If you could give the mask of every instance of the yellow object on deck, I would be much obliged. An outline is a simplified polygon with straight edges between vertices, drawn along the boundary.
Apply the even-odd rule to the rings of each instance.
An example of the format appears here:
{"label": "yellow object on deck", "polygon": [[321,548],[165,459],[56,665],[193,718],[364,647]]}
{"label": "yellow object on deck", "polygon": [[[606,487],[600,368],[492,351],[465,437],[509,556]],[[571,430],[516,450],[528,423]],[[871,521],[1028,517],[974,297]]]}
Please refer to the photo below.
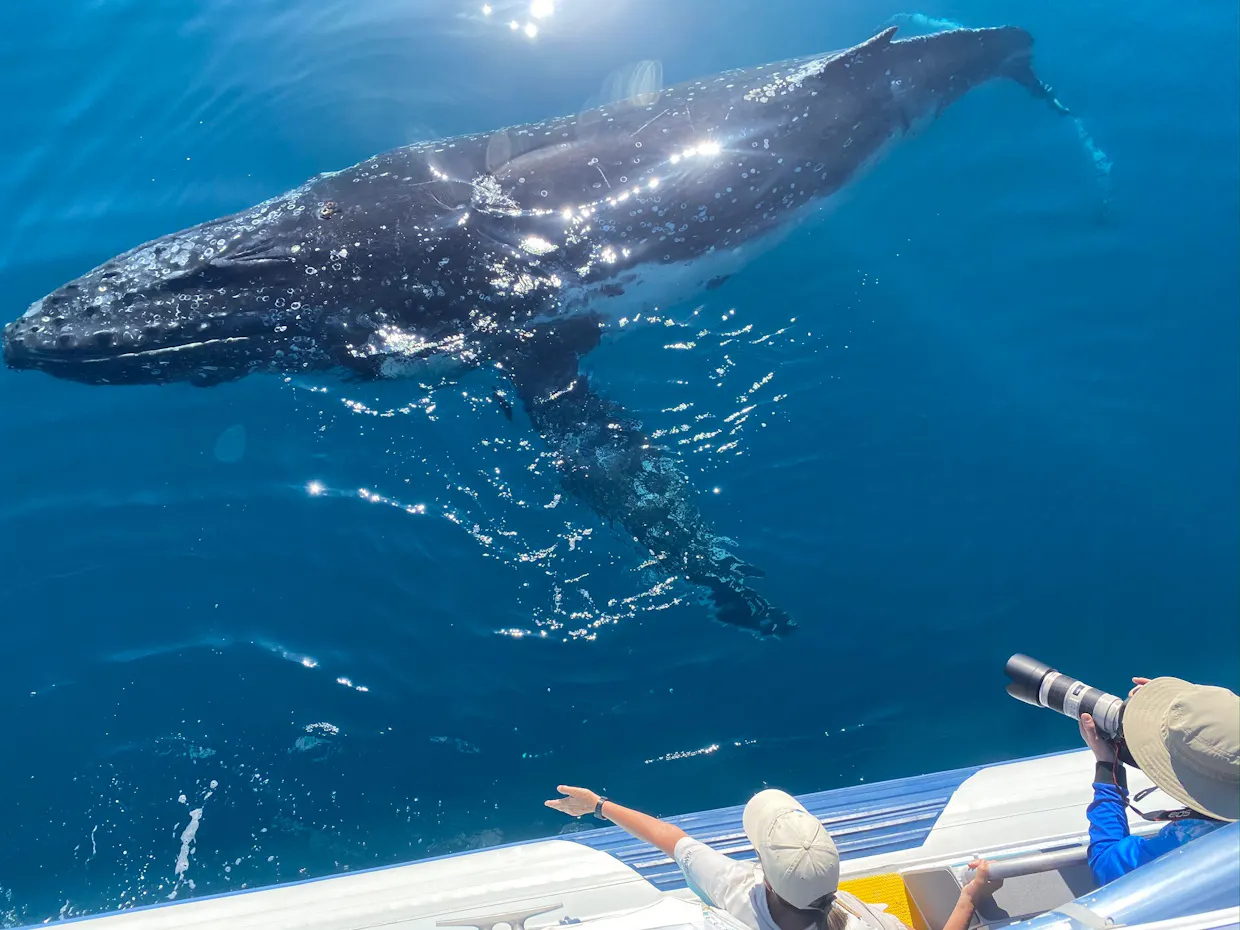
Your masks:
{"label": "yellow object on deck", "polygon": [[885,904],[887,912],[897,917],[908,927],[914,927],[911,906],[902,877],[897,872],[841,881],[838,886],[868,904]]}

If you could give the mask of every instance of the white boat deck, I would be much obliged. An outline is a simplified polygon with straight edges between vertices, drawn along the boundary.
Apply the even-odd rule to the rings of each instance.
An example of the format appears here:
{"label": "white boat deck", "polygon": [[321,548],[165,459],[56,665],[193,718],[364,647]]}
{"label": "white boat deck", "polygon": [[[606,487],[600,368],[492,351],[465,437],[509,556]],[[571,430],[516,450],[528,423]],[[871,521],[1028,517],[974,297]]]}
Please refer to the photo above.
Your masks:
{"label": "white boat deck", "polygon": [[[92,930],[170,930],[176,928],[247,930],[427,930],[455,926],[494,930],[532,930],[640,911],[669,898],[694,901],[672,861],[614,827],[410,863],[67,921],[94,923]],[[1092,796],[1093,757],[1087,750],[821,792],[801,799],[832,833],[841,848],[843,880],[907,870],[959,866],[977,854],[995,858],[1087,844],[1085,809]],[[670,818],[691,834],[739,860],[755,856],[741,828],[741,806]],[[1134,833],[1156,830],[1158,825],[1133,820]],[[1133,772],[1133,791],[1149,784],[1139,772]]]}

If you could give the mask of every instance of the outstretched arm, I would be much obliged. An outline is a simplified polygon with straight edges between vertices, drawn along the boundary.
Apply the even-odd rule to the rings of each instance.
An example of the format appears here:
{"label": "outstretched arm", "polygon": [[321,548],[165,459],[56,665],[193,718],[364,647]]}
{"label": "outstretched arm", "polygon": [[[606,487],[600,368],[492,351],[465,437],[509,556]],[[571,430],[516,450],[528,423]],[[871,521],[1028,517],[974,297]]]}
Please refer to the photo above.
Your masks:
{"label": "outstretched arm", "polygon": [[[639,811],[624,807],[609,800],[604,800],[600,814],[635,837],[656,847],[670,857],[674,852],[676,844],[688,835],[680,828]],[[594,813],[600,799],[599,795],[588,789],[573,786],[561,785],[556,788],[564,797],[544,802],[546,806],[576,817]]]}

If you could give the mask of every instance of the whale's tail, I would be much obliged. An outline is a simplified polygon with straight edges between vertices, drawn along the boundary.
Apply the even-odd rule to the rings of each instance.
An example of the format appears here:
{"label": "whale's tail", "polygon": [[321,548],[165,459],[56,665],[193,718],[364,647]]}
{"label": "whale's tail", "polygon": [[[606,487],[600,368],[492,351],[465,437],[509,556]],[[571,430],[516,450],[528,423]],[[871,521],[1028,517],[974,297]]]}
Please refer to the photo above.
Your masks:
{"label": "whale's tail", "polygon": [[[945,21],[933,21],[940,30],[907,41],[925,43],[926,48],[936,48],[948,61],[971,62],[977,78],[999,77],[1010,80],[1022,86],[1035,98],[1045,102],[1053,110],[1071,121],[1081,146],[1090,161],[1102,199],[1102,211],[1106,214],[1111,196],[1111,159],[1096,143],[1082,119],[1074,114],[1038,74],[1033,65],[1034,38],[1027,30],[1016,26],[969,28]],[[894,27],[889,27],[886,33],[894,32]]]}
{"label": "whale's tail", "polygon": [[587,377],[578,371],[578,358],[598,343],[599,322],[582,317],[535,334],[504,360],[534,428],[556,450],[561,484],[568,493],[583,501],[606,521],[620,524],[654,557],[665,574],[680,577],[703,590],[716,620],[764,636],[781,634],[794,625],[789,617],[750,587],[749,580],[762,574],[729,551],[730,542],[713,531],[693,500],[693,490],[674,457],[654,445],[635,420],[618,405],[591,390]]}
{"label": "whale's tail", "polygon": [[1081,118],[1075,115],[1057,96],[1050,86],[1037,75],[1032,62],[1032,51],[1033,39],[1024,29],[1010,27],[1000,27],[1013,46],[1002,67],[1001,74],[1024,87],[1036,98],[1044,101],[1056,112],[1070,119],[1075,129],[1079,141],[1091,164],[1102,199],[1102,210],[1104,217],[1108,211],[1111,197],[1111,159],[1097,144]]}
{"label": "whale's tail", "polygon": [[1020,27],[1006,26],[984,31],[998,33],[1001,41],[1010,46],[1010,50],[1005,56],[999,69],[1001,75],[1026,88],[1034,97],[1045,101],[1055,110],[1064,115],[1070,115],[1068,108],[1059,101],[1051,87],[1040,78],[1034,69],[1032,53],[1033,47],[1033,39],[1030,33]]}

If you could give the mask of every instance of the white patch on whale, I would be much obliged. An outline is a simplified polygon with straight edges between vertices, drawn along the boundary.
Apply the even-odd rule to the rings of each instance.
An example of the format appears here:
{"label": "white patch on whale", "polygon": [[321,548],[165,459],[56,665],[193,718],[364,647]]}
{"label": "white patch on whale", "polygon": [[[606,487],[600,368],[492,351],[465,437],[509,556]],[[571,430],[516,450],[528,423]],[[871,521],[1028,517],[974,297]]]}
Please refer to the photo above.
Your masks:
{"label": "white patch on whale", "polygon": [[608,279],[565,288],[562,293],[563,310],[571,312],[597,312],[613,323],[658,309],[666,309],[686,302],[703,292],[712,281],[729,277],[757,258],[771,251],[795,232],[810,228],[829,213],[838,198],[833,195],[809,201],[766,232],[732,247],[710,249],[689,261],[672,263],[644,262],[620,271]]}

